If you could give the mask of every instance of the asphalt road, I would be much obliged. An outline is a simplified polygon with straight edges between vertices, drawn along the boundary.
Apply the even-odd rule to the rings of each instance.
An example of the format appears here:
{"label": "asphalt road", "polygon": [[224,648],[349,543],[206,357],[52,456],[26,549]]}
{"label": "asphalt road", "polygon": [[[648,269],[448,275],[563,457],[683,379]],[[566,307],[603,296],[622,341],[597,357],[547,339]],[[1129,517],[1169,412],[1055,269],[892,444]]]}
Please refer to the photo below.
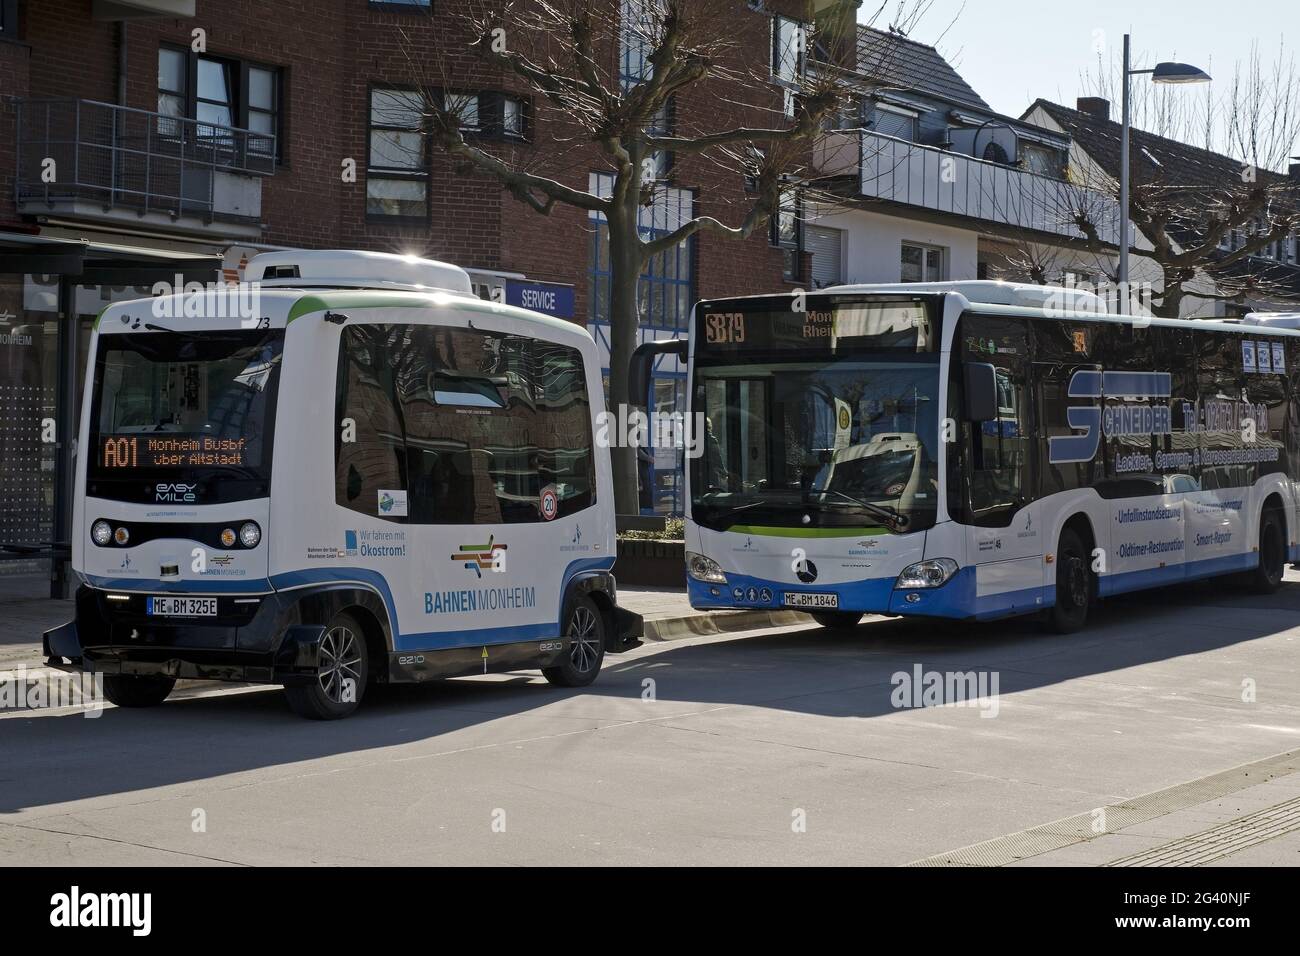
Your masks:
{"label": "asphalt road", "polygon": [[[95,720],[68,709],[0,715],[0,864],[903,864],[993,840],[974,857],[995,862],[1102,863],[1149,851],[1207,829],[1239,835],[1210,863],[1300,863],[1300,809],[1292,827],[1288,801],[1300,805],[1300,608],[1300,574],[1291,571],[1281,593],[1267,598],[1242,595],[1236,582],[1210,582],[1112,602],[1081,635],[1045,635],[1030,621],[965,627],[880,619],[840,633],[807,627],[672,641],[608,659],[599,681],[583,693],[553,689],[536,674],[490,676],[384,691],[343,722],[313,723],[293,717],[278,690],[240,689],[188,694],[151,711],[107,710]],[[997,675],[998,696],[977,706],[896,707],[894,675],[913,671]],[[1104,833],[1044,841],[1035,827],[1111,807]],[[1239,822],[1265,812],[1282,822],[1263,831]]]}

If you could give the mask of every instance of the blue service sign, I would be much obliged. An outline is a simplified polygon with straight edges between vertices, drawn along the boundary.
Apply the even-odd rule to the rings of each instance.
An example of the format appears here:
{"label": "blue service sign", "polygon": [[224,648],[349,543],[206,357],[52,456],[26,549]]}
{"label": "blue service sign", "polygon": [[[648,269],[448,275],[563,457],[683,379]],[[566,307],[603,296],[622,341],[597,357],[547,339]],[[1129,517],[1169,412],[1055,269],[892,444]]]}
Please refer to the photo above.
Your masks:
{"label": "blue service sign", "polygon": [[573,319],[575,306],[575,291],[572,285],[544,282],[512,280],[506,280],[506,302],[510,305],[565,319]]}

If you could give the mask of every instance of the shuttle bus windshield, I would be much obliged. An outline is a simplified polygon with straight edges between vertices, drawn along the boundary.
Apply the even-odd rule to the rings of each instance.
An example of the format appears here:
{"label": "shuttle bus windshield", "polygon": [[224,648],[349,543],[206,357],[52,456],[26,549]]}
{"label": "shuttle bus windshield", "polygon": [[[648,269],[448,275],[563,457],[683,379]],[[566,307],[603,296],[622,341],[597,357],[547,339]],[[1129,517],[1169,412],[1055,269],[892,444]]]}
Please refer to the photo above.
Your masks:
{"label": "shuttle bus windshield", "polygon": [[[214,330],[182,335],[160,331],[107,335],[100,342],[94,372],[87,480],[96,496],[131,501],[180,501],[190,503],[237,500],[266,494],[270,478],[271,436],[284,332],[280,330]],[[167,485],[165,498],[158,499],[158,487]],[[183,497],[176,499],[176,486],[184,486]]]}

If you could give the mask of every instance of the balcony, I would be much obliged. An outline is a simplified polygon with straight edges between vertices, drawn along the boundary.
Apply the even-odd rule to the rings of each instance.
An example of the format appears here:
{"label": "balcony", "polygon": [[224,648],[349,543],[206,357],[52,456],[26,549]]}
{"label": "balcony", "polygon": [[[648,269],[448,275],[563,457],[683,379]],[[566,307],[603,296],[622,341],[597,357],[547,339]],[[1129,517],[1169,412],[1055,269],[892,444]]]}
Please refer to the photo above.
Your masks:
{"label": "balcony", "polygon": [[17,159],[16,200],[19,214],[138,224],[193,233],[254,238],[260,234],[261,179],[274,173],[276,162],[275,136],[89,100],[31,98],[16,100]]}
{"label": "balcony", "polygon": [[1120,231],[1117,201],[1103,192],[1011,166],[871,132],[827,132],[817,145],[814,163],[820,176],[855,176],[859,196],[979,222],[978,228],[1009,238],[1040,239],[1056,236],[1077,240],[1085,238],[1076,221],[1079,215],[1095,226],[1100,241],[1117,246]]}

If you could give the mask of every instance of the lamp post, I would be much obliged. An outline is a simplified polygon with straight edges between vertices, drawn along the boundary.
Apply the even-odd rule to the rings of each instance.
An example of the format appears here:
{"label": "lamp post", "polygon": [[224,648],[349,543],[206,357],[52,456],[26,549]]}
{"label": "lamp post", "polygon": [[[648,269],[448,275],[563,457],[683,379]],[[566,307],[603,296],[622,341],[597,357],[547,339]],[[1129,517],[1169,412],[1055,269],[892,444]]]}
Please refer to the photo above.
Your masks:
{"label": "lamp post", "polygon": [[1199,68],[1184,63],[1162,62],[1152,69],[1136,70],[1131,68],[1131,36],[1125,33],[1123,41],[1121,172],[1121,205],[1119,281],[1123,295],[1128,301],[1129,265],[1129,252],[1131,241],[1129,210],[1130,180],[1130,143],[1131,121],[1130,98],[1130,78],[1135,75],[1150,74],[1154,83],[1169,84],[1189,84],[1209,82],[1212,78]]}

